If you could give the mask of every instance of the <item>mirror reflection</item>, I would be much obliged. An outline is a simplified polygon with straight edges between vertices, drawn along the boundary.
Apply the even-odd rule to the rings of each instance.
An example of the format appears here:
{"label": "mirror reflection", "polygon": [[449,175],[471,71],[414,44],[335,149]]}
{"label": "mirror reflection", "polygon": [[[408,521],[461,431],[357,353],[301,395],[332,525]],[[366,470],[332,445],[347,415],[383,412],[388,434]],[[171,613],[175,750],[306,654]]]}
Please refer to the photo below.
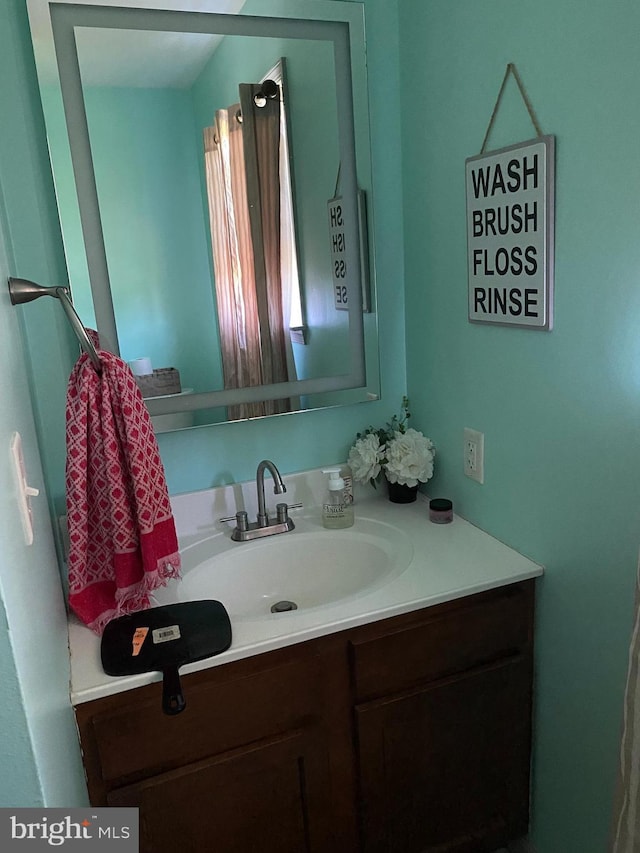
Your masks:
{"label": "mirror reflection", "polygon": [[[182,411],[181,419],[167,418],[167,426],[182,426],[279,413],[370,398],[378,393],[374,313],[361,314],[361,286],[370,284],[360,273],[344,292],[358,297],[341,304],[330,237],[329,202],[341,198],[344,148],[335,42],[325,39],[162,31],[109,27],[73,26],[114,321],[106,340],[126,360],[141,366],[151,414]],[[105,331],[95,304],[96,283],[78,204],[60,86],[40,80],[74,302],[83,321]],[[353,347],[365,340],[368,349],[366,382]],[[149,63],[148,56],[164,56],[164,62]]]}

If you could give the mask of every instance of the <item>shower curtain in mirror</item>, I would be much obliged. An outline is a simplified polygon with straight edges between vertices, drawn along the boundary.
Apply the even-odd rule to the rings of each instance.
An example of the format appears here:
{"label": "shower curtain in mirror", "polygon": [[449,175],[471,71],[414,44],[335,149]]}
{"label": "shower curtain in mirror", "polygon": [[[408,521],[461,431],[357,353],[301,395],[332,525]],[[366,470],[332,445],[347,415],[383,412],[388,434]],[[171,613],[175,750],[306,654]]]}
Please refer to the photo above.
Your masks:
{"label": "shower curtain in mirror", "polygon": [[[289,330],[283,313],[283,288],[280,252],[280,183],[279,178],[280,112],[278,99],[268,100],[262,109],[253,105],[252,85],[240,85],[241,103],[217,111],[213,126],[204,129],[205,164],[213,254],[214,272],[225,389],[262,385],[296,379],[288,358]],[[292,410],[289,398],[228,407],[228,419],[235,419],[281,413]]]}
{"label": "shower curtain in mirror", "polygon": [[634,623],[629,653],[629,662],[624,704],[623,727],[620,749],[620,758],[614,812],[612,840],[610,853],[640,853],[640,564],[636,580]]}

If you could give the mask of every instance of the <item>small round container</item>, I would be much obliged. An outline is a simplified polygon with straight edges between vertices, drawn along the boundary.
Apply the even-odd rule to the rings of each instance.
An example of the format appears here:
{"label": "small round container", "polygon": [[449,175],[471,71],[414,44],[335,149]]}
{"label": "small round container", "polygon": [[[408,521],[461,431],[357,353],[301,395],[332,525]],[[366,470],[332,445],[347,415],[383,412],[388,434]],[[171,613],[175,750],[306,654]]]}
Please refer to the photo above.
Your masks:
{"label": "small round container", "polygon": [[444,524],[452,522],[453,518],[453,505],[451,500],[444,498],[436,498],[429,501],[429,517],[431,522],[439,524]]}

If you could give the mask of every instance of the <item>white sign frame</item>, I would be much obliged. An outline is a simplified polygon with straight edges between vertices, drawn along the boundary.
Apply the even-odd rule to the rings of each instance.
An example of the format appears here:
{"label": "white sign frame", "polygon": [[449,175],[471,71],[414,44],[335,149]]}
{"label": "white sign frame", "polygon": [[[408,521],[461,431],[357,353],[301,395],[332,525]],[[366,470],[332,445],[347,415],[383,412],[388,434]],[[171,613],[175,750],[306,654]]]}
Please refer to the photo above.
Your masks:
{"label": "white sign frame", "polygon": [[468,320],[472,323],[518,326],[529,329],[548,331],[553,325],[555,137],[545,135],[534,139],[466,159],[466,193],[468,280]]}

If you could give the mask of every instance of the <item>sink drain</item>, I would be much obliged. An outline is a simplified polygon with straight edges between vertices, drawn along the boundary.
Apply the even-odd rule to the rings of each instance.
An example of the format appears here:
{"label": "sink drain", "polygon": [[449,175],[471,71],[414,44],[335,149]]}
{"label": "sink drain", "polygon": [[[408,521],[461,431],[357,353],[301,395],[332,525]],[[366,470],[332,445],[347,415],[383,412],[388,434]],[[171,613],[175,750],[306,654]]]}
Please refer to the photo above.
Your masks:
{"label": "sink drain", "polygon": [[278,613],[296,610],[298,609],[296,603],[292,601],[286,600],[282,600],[272,605],[270,609],[272,613]]}

